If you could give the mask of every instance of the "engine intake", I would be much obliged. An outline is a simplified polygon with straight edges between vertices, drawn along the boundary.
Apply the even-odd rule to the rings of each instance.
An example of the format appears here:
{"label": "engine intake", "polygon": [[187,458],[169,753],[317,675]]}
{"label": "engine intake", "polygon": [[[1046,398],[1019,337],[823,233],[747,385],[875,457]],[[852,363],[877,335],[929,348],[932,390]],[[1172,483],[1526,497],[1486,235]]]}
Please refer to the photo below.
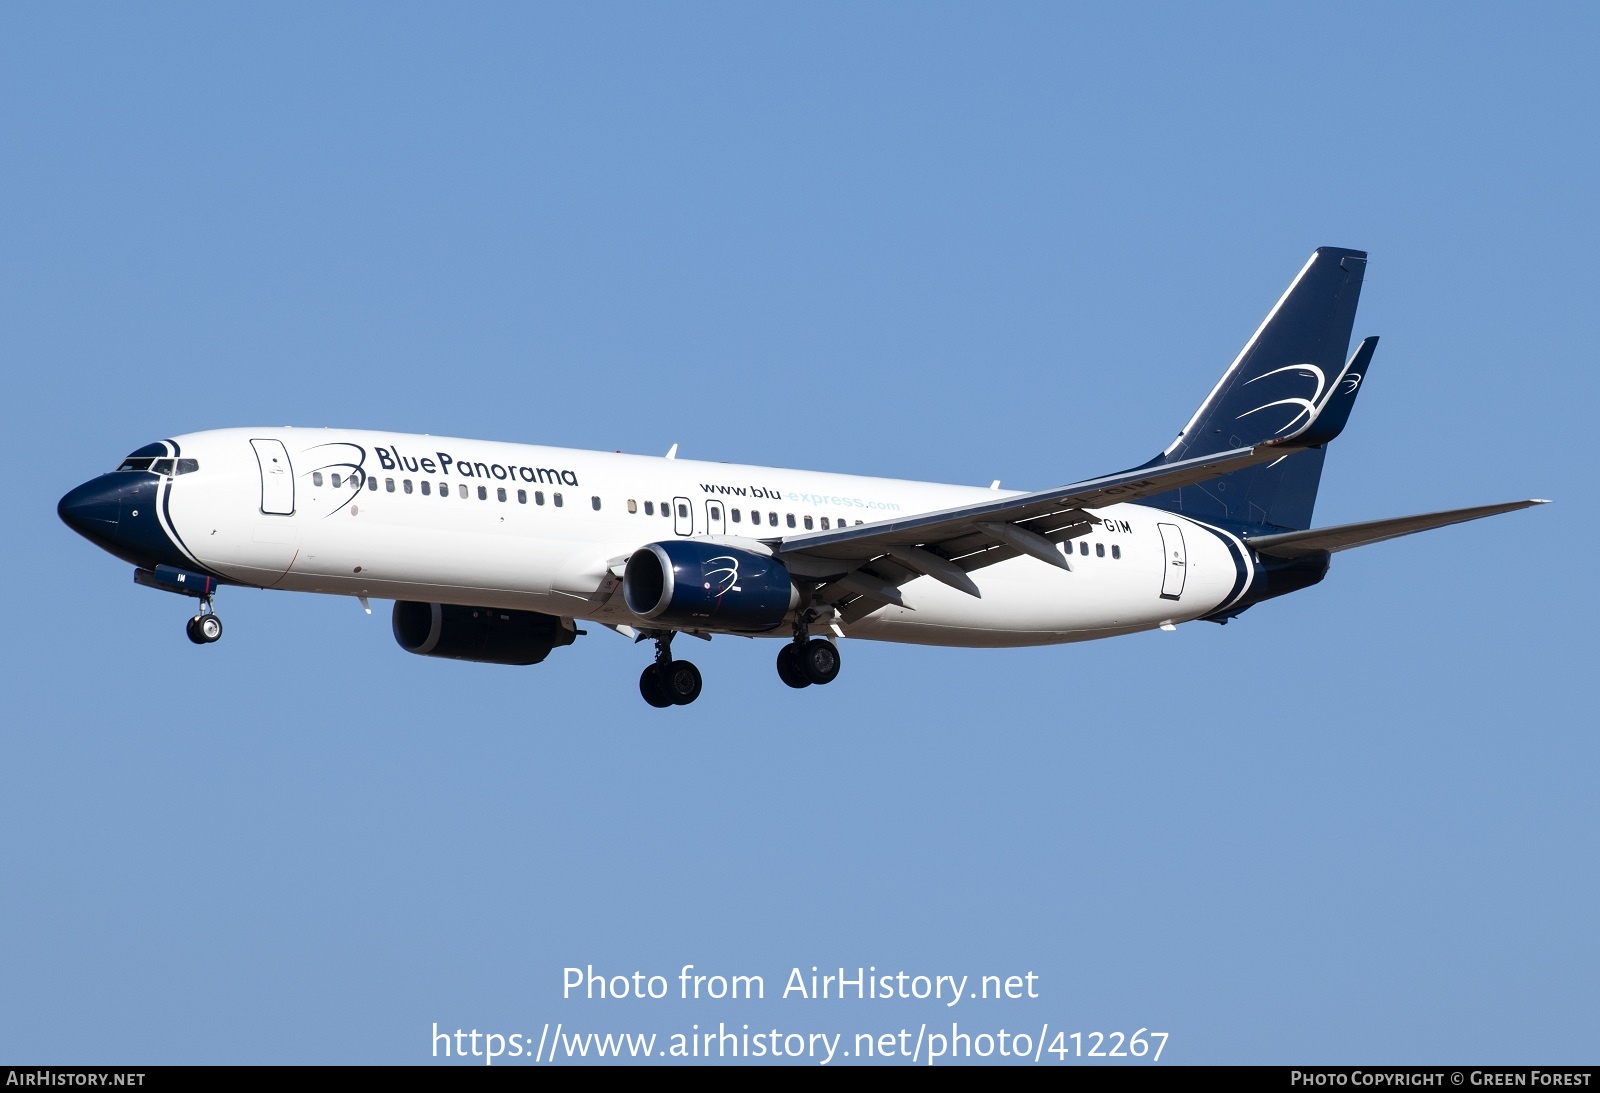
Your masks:
{"label": "engine intake", "polygon": [[469,661],[513,665],[529,665],[542,662],[555,647],[569,645],[575,640],[575,631],[563,625],[560,618],[542,613],[404,601],[395,601],[391,622],[397,643],[406,651],[420,655]]}
{"label": "engine intake", "polygon": [[705,541],[677,540],[649,544],[635,551],[626,564],[623,580],[623,597],[629,609],[640,618],[672,626],[691,627],[711,626],[718,629],[755,632],[775,629],[800,599],[785,566],[774,558]]}

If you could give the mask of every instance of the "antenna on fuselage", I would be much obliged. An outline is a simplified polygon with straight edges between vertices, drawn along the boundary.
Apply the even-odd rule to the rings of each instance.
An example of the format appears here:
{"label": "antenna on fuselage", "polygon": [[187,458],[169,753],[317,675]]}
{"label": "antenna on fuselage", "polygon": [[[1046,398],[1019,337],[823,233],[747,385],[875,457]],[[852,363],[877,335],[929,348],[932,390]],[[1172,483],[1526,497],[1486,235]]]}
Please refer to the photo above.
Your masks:
{"label": "antenna on fuselage", "polygon": [[675,459],[679,445],[675,442],[668,451],[665,456],[666,459]]}

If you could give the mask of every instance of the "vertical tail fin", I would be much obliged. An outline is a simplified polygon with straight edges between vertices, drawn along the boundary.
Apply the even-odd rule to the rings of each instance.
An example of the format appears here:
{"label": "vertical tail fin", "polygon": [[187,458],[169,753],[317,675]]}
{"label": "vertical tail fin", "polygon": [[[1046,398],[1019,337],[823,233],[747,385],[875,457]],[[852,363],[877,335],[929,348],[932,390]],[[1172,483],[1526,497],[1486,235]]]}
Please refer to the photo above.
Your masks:
{"label": "vertical tail fin", "polygon": [[1342,431],[1378,340],[1367,338],[1344,365],[1366,264],[1365,252],[1326,247],[1317,249],[1177,437],[1149,466],[1218,453],[1293,433],[1315,419],[1300,441],[1307,446],[1276,461],[1143,500],[1145,504],[1212,522],[1291,530],[1309,528],[1327,443]]}

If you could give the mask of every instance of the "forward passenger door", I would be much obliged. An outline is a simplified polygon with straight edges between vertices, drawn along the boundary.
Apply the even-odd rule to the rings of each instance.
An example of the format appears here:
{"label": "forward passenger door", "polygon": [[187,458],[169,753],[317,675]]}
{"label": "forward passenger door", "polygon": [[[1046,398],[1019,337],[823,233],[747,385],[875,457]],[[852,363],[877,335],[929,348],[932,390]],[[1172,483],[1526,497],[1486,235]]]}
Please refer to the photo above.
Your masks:
{"label": "forward passenger door", "polygon": [[263,514],[278,515],[293,515],[295,508],[295,490],[292,468],[286,448],[282,442],[274,439],[251,439],[251,444],[259,464],[262,490],[260,510]]}

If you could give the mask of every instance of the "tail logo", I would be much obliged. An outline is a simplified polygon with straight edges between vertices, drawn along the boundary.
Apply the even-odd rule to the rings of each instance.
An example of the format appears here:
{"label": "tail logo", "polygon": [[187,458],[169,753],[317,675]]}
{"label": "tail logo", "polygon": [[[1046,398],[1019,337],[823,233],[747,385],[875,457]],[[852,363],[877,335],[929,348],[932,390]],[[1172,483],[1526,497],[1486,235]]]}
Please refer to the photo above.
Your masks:
{"label": "tail logo", "polygon": [[[1276,406],[1290,406],[1299,408],[1295,414],[1272,435],[1277,436],[1288,434],[1303,423],[1308,424],[1315,418],[1327,384],[1326,376],[1321,368],[1311,363],[1299,363],[1271,370],[1246,382],[1244,386],[1283,373],[1295,373],[1302,378],[1314,381],[1315,388],[1309,398],[1291,397],[1275,400],[1249,410],[1237,416],[1236,421]],[[1359,382],[1359,376],[1353,377]]]}
{"label": "tail logo", "polygon": [[1353,394],[1357,389],[1362,379],[1362,374],[1353,372],[1348,374],[1342,382],[1344,393],[1349,394]]}

